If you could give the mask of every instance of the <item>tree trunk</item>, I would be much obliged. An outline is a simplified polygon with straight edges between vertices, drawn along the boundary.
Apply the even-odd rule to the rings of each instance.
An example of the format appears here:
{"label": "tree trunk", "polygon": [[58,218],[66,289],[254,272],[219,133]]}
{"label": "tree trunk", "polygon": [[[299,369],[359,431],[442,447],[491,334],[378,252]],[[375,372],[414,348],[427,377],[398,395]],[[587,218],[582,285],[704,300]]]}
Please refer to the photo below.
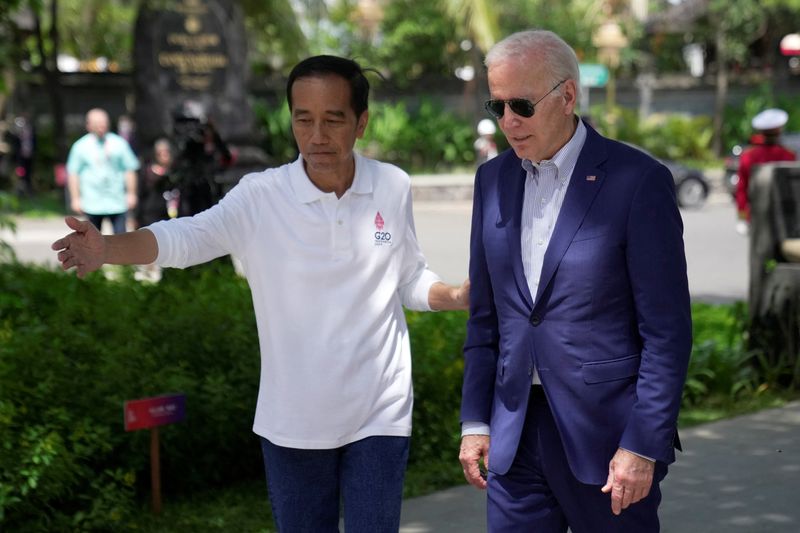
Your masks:
{"label": "tree trunk", "polygon": [[56,162],[65,162],[67,154],[63,99],[60,80],[60,74],[57,61],[59,51],[58,12],[58,0],[51,0],[50,9],[51,26],[48,32],[48,36],[51,43],[50,54],[47,54],[44,42],[45,38],[41,25],[41,15],[37,12],[34,17],[36,38],[38,51],[41,58],[41,70],[50,102],[51,113],[53,120],[53,133]]}
{"label": "tree trunk", "polygon": [[715,41],[717,56],[716,89],[715,94],[715,102],[713,124],[713,132],[712,149],[715,154],[719,156],[723,156],[722,135],[722,130],[728,91],[728,65],[724,30],[720,27],[717,28]]}

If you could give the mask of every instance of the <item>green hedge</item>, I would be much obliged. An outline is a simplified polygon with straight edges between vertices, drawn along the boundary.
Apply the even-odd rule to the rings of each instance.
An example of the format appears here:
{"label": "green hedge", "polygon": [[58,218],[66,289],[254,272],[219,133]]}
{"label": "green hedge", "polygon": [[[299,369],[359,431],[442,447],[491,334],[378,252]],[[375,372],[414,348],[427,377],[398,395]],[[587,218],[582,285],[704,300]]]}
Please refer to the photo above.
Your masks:
{"label": "green hedge", "polygon": [[[97,274],[80,281],[74,275],[0,263],[0,512],[0,529],[12,531],[124,530],[127,518],[137,513],[149,490],[149,432],[123,432],[122,405],[125,400],[179,391],[187,395],[187,420],[161,429],[163,490],[166,497],[196,492],[234,482],[264,477],[259,445],[251,430],[258,384],[259,358],[255,323],[248,286],[223,262],[202,270],[168,271],[159,285],[141,284],[132,279],[131,270],[122,269],[116,282]],[[416,404],[410,466],[445,457],[457,464],[461,355],[465,313],[409,313],[412,331]]]}
{"label": "green hedge", "polygon": [[770,83],[763,83],[750,92],[742,104],[727,106],[724,113],[723,128],[723,139],[726,150],[730,150],[734,145],[746,145],[754,132],[751,125],[752,118],[760,112],[768,108],[775,107],[781,108],[788,112],[790,118],[784,128],[785,132],[800,132],[800,97],[787,95],[783,96],[774,94],[774,86]]}
{"label": "green hedge", "polygon": [[[396,103],[372,102],[369,111],[369,123],[364,138],[358,141],[357,150],[367,156],[398,165],[409,173],[426,172],[443,172],[473,164],[475,160],[473,144],[476,134],[468,120],[445,110],[439,102],[424,98],[418,107],[412,110],[402,101]],[[297,158],[297,148],[291,133],[291,118],[287,103],[272,106],[261,100],[254,105],[264,139],[264,149],[275,158],[277,165]]]}
{"label": "green hedge", "polygon": [[[263,478],[259,445],[251,430],[258,384],[259,362],[256,331],[249,290],[227,262],[219,261],[206,268],[168,272],[158,285],[137,283],[128,269],[117,270],[117,282],[98,274],[79,281],[74,275],[9,264],[0,265],[0,531],[126,531],[147,500],[149,488],[149,432],[123,432],[122,401],[179,391],[187,395],[187,420],[161,430],[164,498],[186,497],[224,485]],[[466,312],[409,313],[408,318],[414,362],[415,411],[409,470],[414,471],[415,493],[460,483],[458,423]],[[734,399],[760,384],[741,348],[745,314],[743,306],[694,306],[696,343],[684,403],[697,406],[713,395]]]}
{"label": "green hedge", "polygon": [[613,138],[639,145],[658,157],[676,160],[710,161],[714,158],[710,147],[712,136],[712,125],[710,116],[691,116],[674,113],[655,113],[643,121],[639,120],[637,110],[615,107],[611,113],[607,113],[603,107],[595,106],[592,115],[594,124],[600,132]]}
{"label": "green hedge", "polygon": [[126,400],[179,391],[187,394],[187,420],[162,431],[162,465],[165,494],[181,492],[255,476],[262,472],[259,446],[250,433],[260,366],[252,307],[246,283],[221,267],[194,272],[171,272],[159,286],[137,284],[126,271],[121,282],[109,282],[100,274],[81,281],[70,275],[3,264],[0,268],[0,444],[0,509],[9,531],[119,530],[136,504],[134,492],[143,493],[149,485],[149,438],[147,432],[123,432],[122,404]]}

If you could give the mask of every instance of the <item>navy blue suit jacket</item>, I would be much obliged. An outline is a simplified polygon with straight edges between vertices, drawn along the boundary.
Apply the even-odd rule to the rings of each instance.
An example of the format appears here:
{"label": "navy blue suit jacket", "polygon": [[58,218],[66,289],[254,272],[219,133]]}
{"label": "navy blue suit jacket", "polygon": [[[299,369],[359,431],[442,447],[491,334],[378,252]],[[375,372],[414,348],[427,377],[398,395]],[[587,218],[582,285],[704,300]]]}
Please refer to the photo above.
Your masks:
{"label": "navy blue suit jacket", "polygon": [[691,349],[691,315],[680,214],[675,200],[673,178],[665,166],[636,149],[601,136],[587,125],[587,138],[575,168],[545,256],[537,295],[532,299],[521,261],[521,218],[525,176],[520,160],[511,149],[478,168],[475,184],[470,257],[470,313],[464,350],[465,362],[461,420],[484,422],[491,426],[490,470],[504,475],[513,463],[523,426],[534,365],[538,371],[574,476],[586,484],[605,484],[610,460],[619,446],[668,464],[674,461],[674,446],[677,442],[676,422]]}

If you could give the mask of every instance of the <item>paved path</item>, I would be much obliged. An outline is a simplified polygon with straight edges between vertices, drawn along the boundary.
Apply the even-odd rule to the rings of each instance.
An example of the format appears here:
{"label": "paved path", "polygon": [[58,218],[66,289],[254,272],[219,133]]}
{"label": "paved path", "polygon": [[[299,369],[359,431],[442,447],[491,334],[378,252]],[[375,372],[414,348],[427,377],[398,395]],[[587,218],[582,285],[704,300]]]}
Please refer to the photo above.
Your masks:
{"label": "paved path", "polygon": [[[662,485],[663,499],[661,510],[662,533],[800,533],[800,401],[783,407],[688,429],[680,432],[684,448]],[[468,485],[405,501],[400,533],[480,533],[485,531],[484,494]]]}

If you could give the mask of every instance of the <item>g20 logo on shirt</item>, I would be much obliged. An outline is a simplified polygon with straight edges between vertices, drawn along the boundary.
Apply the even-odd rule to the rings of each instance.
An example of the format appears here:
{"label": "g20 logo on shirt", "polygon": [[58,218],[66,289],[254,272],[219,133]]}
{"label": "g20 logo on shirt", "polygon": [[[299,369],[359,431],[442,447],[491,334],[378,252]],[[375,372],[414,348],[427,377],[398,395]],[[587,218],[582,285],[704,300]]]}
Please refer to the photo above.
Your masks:
{"label": "g20 logo on shirt", "polygon": [[374,246],[392,246],[392,234],[388,231],[384,231],[385,222],[379,211],[377,213],[374,221],[376,229],[374,236]]}

